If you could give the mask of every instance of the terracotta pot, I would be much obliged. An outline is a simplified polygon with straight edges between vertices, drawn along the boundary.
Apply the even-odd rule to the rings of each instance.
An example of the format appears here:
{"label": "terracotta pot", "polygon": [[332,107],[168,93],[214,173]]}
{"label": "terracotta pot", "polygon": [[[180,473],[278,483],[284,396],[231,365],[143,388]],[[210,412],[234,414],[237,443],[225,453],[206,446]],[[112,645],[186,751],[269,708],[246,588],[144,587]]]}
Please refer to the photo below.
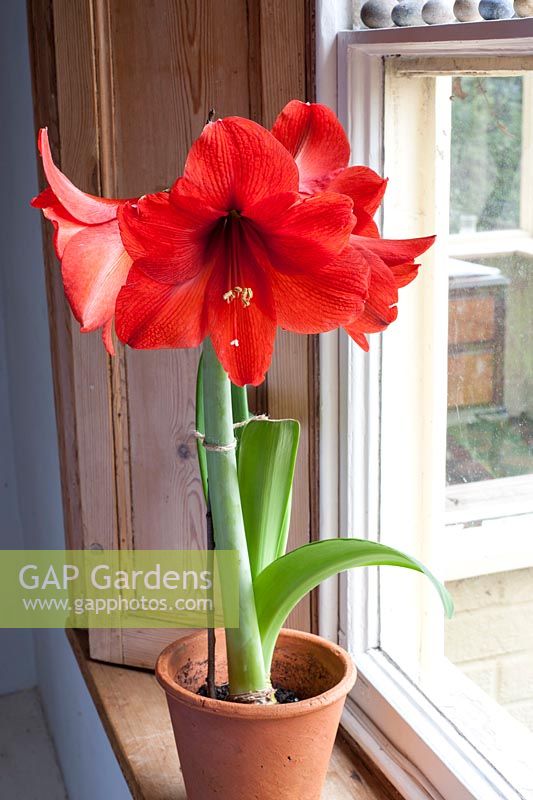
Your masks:
{"label": "terracotta pot", "polygon": [[[296,692],[301,699],[298,703],[279,705],[244,705],[205,698],[195,694],[206,678],[207,633],[203,631],[178,640],[161,652],[156,667],[156,677],[166,693],[180,761],[189,800],[319,800],[345,699],[355,681],[356,671],[351,659],[344,650],[317,636],[292,630],[283,630],[279,637],[273,661],[272,681]],[[224,634],[221,630],[217,635],[216,683],[227,681]]]}

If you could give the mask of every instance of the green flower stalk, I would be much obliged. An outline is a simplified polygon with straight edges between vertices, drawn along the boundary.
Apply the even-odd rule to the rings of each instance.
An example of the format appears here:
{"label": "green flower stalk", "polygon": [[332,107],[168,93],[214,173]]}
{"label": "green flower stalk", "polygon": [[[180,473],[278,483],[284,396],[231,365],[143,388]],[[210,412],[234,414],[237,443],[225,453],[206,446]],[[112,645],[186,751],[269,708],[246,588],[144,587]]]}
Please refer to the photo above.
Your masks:
{"label": "green flower stalk", "polygon": [[234,696],[268,692],[270,688],[270,681],[265,668],[255,604],[254,593],[238,481],[231,387],[229,378],[218,360],[210,339],[206,339],[203,348],[204,445],[206,453],[209,494],[216,546],[217,550],[237,550],[239,555],[239,593],[240,625],[238,629],[227,629],[226,636],[230,694]]}

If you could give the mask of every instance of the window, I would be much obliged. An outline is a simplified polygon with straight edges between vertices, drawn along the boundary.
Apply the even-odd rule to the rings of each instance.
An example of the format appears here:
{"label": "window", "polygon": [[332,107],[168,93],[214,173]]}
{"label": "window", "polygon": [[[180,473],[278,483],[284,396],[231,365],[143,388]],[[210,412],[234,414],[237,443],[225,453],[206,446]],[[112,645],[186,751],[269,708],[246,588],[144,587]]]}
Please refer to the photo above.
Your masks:
{"label": "window", "polygon": [[[446,518],[450,538],[468,542],[468,553],[448,566],[449,577],[468,578],[478,575],[501,574],[483,584],[489,593],[491,582],[503,589],[521,578],[533,584],[533,556],[533,232],[530,197],[532,140],[530,119],[533,108],[533,76],[527,73],[503,77],[477,76],[455,76],[452,80],[450,215],[450,255],[448,361],[448,406],[446,468]],[[533,714],[528,703],[513,710],[533,731]],[[511,570],[523,570],[521,575],[502,575]],[[527,660],[533,665],[533,651]],[[459,593],[466,587],[458,584]]]}
{"label": "window", "polygon": [[[341,34],[339,38],[339,109],[352,136],[354,163],[368,163],[391,178],[383,213],[383,234],[400,238],[436,232],[439,237],[416,283],[402,291],[399,320],[365,356],[343,339],[339,340],[340,530],[379,539],[419,556],[447,582],[458,604],[455,619],[446,623],[430,587],[421,579],[388,568],[347,576],[340,584],[338,611],[340,638],[354,652],[361,674],[345,724],[408,798],[533,798],[533,353],[533,211],[530,200],[533,172],[531,131],[533,44],[530,22],[515,21],[415,31],[393,30]],[[333,411],[326,401],[324,417]]]}

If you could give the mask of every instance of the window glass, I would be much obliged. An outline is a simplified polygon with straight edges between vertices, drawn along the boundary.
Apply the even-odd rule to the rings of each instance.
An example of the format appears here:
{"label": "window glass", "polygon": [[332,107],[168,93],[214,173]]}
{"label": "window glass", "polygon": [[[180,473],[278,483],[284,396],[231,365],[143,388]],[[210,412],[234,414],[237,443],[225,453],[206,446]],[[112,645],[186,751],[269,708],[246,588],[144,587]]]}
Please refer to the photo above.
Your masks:
{"label": "window glass", "polygon": [[[494,252],[471,256],[467,249],[463,259],[450,261],[448,400],[449,409],[446,478],[449,485],[533,473],[533,255],[525,252],[498,253],[498,247],[506,242],[502,232],[502,238],[494,241]],[[519,228],[520,208],[523,117],[522,113],[523,77],[479,77],[457,76],[452,81],[450,212],[450,233],[471,233]]]}
{"label": "window glass", "polygon": [[[464,508],[463,537],[473,536],[486,528],[486,547],[496,547],[510,536],[509,547],[518,546],[522,537],[533,539],[533,516],[527,514],[528,497],[533,511],[533,253],[529,253],[530,240],[523,240],[523,251],[514,248],[512,229],[519,229],[521,217],[521,180],[529,180],[531,165],[525,162],[522,151],[523,109],[523,77],[454,77],[452,95],[450,177],[450,233],[467,234],[463,256],[449,259],[448,340],[448,414],[446,458],[447,508]],[[499,571],[496,563],[489,574],[477,574],[447,583],[458,608],[454,619],[446,626],[445,653],[461,670],[514,717],[533,731],[533,563],[527,553],[519,551],[512,570]],[[502,231],[498,237],[483,243],[483,232]],[[499,505],[493,520],[483,520],[494,503]]]}
{"label": "window glass", "polygon": [[522,145],[522,77],[481,77],[454,76],[452,86],[452,133],[451,156],[450,233],[519,228],[520,222],[520,172]]}
{"label": "window glass", "polygon": [[386,70],[384,101],[384,164],[390,181],[384,209],[384,236],[423,235],[437,229],[437,245],[426,255],[418,280],[400,292],[398,321],[383,334],[379,431],[380,472],[377,528],[382,541],[412,553],[433,567],[454,597],[457,613],[447,622],[429,584],[383,567],[379,574],[379,647],[506,777],[510,760],[522,770],[524,786],[533,782],[533,440],[533,75],[494,75],[450,73],[436,64],[391,60]]}

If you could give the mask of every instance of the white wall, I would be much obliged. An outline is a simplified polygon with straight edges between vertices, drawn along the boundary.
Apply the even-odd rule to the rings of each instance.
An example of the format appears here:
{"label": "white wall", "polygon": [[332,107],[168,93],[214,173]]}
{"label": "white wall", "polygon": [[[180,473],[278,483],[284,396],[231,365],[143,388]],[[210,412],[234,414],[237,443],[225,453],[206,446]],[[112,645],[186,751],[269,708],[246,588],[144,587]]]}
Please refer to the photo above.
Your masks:
{"label": "white wall", "polygon": [[[0,98],[4,112],[0,130],[1,193],[0,198],[0,310],[2,316],[5,349],[0,341],[0,455],[2,547],[18,547],[23,540],[27,548],[54,549],[64,546],[55,419],[54,415],[47,317],[39,213],[28,206],[37,189],[31,94],[25,11],[25,4],[19,0],[3,0],[0,30]],[[0,691],[10,691],[37,682],[64,776],[70,800],[93,800],[97,798],[127,799],[131,796],[110,747],[63,631],[35,631],[32,642],[27,633],[0,633],[0,674]],[[32,671],[32,643],[35,654],[35,672]],[[5,664],[5,660],[12,662],[8,671]]]}

